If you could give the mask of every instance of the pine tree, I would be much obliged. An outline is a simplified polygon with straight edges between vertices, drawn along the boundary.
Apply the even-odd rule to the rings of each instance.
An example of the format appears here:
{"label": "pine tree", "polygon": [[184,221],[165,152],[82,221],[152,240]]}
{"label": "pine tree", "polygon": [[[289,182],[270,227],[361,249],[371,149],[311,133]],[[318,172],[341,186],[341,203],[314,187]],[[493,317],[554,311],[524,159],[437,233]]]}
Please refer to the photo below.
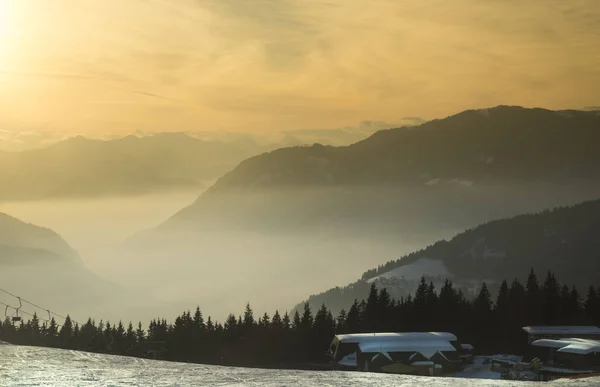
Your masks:
{"label": "pine tree", "polygon": [[75,345],[78,341],[80,332],[80,328],[78,323],[76,322],[74,326],[73,333],[73,339],[72,337],[73,345]]}
{"label": "pine tree", "polygon": [[[291,325],[291,323],[289,315],[287,311],[286,311],[282,320],[284,330],[285,329],[290,329]],[[299,320],[299,315],[298,317],[298,322]],[[295,315],[294,317],[296,317]],[[296,314],[297,316],[297,313]]]}
{"label": "pine tree", "polygon": [[304,310],[301,319],[301,329],[305,332],[309,332],[313,325],[313,318],[309,303],[307,301],[304,305]]}
{"label": "pine tree", "polygon": [[433,282],[430,282],[429,286],[427,287],[426,300],[428,309],[431,311],[437,306],[438,299]]}
{"label": "pine tree", "polygon": [[355,299],[347,314],[346,323],[347,333],[356,333],[361,332],[361,325],[360,310],[358,301]]}
{"label": "pine tree", "polygon": [[393,323],[392,314],[394,309],[392,300],[386,288],[380,290],[378,297],[378,304],[377,323],[375,327],[376,331],[389,331],[393,330]]}
{"label": "pine tree", "polygon": [[370,289],[365,308],[364,317],[364,329],[370,332],[374,332],[377,331],[377,325],[379,321],[379,316],[380,312],[379,305],[379,297],[377,289],[374,282],[372,283]]}
{"label": "pine tree", "polygon": [[[492,324],[492,302],[490,293],[485,282],[483,282],[479,294],[473,302],[473,317],[472,322],[473,326],[472,331],[476,332],[479,331],[488,331]],[[489,349],[489,343],[487,347],[486,344],[480,337],[475,337],[475,346],[484,349]]]}
{"label": "pine tree", "polygon": [[531,269],[527,281],[526,285],[527,313],[527,325],[538,325],[543,323],[543,311],[542,296],[537,277],[533,269]]}
{"label": "pine tree", "polygon": [[210,316],[209,316],[207,320],[206,327],[207,331],[209,332],[213,332],[215,329],[215,327],[213,322]]}
{"label": "pine tree", "polygon": [[139,344],[144,342],[145,338],[145,332],[142,326],[142,322],[138,322],[138,326],[135,333],[136,338],[136,342]]}
{"label": "pine tree", "polygon": [[246,329],[250,329],[255,325],[255,321],[252,308],[251,308],[249,303],[247,303],[244,314],[243,321],[244,326]]}
{"label": "pine tree", "polygon": [[416,291],[415,296],[413,301],[416,311],[424,311],[427,306],[427,298],[428,288],[429,288],[427,284],[424,276],[422,276],[420,283]]}
{"label": "pine tree", "polygon": [[271,326],[275,329],[282,330],[284,325],[282,319],[278,310],[276,310],[274,314],[271,322]]}
{"label": "pine tree", "polygon": [[197,330],[200,331],[204,331],[206,327],[202,313],[199,307],[199,305],[196,309],[194,316],[194,324]]}
{"label": "pine tree", "polygon": [[347,314],[345,310],[346,309],[342,309],[338,315],[336,319],[336,332],[339,333],[347,333]]}
{"label": "pine tree", "polygon": [[335,331],[335,327],[333,318],[323,302],[314,319],[313,333],[311,338],[314,344],[309,348],[313,358],[317,358],[324,353],[330,343]]}
{"label": "pine tree", "polygon": [[125,337],[126,331],[122,322],[123,321],[119,321],[116,328],[115,329],[116,334],[114,338],[117,341],[121,343],[124,339]]}
{"label": "pine tree", "polygon": [[268,328],[270,325],[270,319],[269,315],[265,312],[263,316],[260,321],[260,322],[263,327]]}
{"label": "pine tree", "polygon": [[496,319],[500,319],[504,322],[508,313],[509,293],[509,289],[508,284],[505,279],[501,284],[500,289],[499,287],[498,295],[494,310]]}
{"label": "pine tree", "polygon": [[507,281],[503,280],[499,289],[498,294],[493,313],[494,317],[494,323],[496,332],[498,332],[498,341],[497,345],[504,351],[507,351],[508,342],[510,335],[510,327],[509,323],[510,319],[509,306],[509,289]]}
{"label": "pine tree", "polygon": [[542,291],[543,303],[542,301],[543,311],[544,323],[548,325],[556,325],[559,319],[560,307],[560,285],[552,272],[548,271],[548,272],[543,285]]}
{"label": "pine tree", "polygon": [[236,329],[238,325],[238,322],[234,314],[229,314],[228,317],[225,322],[224,327],[225,331],[226,331],[228,336],[231,337],[235,335]]}
{"label": "pine tree", "polygon": [[600,325],[600,296],[594,287],[590,285],[584,307],[587,321],[591,324],[596,325]]}
{"label": "pine tree", "polygon": [[508,295],[508,302],[509,324],[516,326],[522,326],[526,323],[527,319],[526,313],[527,309],[527,296],[525,288],[516,278],[512,283]]}
{"label": "pine tree", "polygon": [[132,354],[134,349],[136,345],[136,337],[135,332],[133,326],[131,322],[129,322],[125,335],[125,343],[124,354]]}
{"label": "pine tree", "polygon": [[570,323],[579,323],[584,320],[582,310],[582,305],[580,296],[575,286],[571,287],[570,298],[571,298],[570,305],[570,313],[569,315],[573,317],[570,319]]}
{"label": "pine tree", "polygon": [[73,326],[72,321],[69,315],[67,315],[64,323],[60,330],[58,335],[59,337],[59,341],[61,348],[70,348],[71,344],[71,340],[73,336]]}
{"label": "pine tree", "polygon": [[575,319],[574,314],[577,312],[572,310],[572,303],[571,294],[570,290],[567,285],[563,285],[560,292],[560,296],[559,303],[557,307],[558,313],[556,323],[562,325],[570,325],[571,321]]}
{"label": "pine tree", "polygon": [[37,313],[34,312],[33,316],[30,322],[31,324],[31,332],[33,340],[36,341],[39,339],[40,333],[40,329],[39,320],[37,316]]}
{"label": "pine tree", "polygon": [[86,322],[81,328],[77,342],[78,349],[87,350],[93,350],[93,345],[94,337],[96,332],[96,328],[92,319],[88,318]]}
{"label": "pine tree", "polygon": [[493,304],[491,300],[491,296],[487,287],[486,282],[483,282],[478,295],[474,301],[474,311],[480,315],[487,314],[491,314]]}
{"label": "pine tree", "polygon": [[295,331],[299,331],[300,330],[302,325],[301,323],[300,314],[299,316],[298,310],[296,310],[293,317],[292,324],[291,328]]}

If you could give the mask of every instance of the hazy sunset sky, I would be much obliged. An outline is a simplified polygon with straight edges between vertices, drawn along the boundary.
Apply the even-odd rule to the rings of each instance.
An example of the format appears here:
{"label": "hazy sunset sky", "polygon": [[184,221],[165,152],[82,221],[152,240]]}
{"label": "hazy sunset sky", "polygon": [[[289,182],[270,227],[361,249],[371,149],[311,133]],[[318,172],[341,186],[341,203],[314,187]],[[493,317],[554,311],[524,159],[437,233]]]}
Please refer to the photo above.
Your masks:
{"label": "hazy sunset sky", "polygon": [[0,0],[0,129],[44,129],[87,132],[149,130],[223,130],[258,133],[285,129],[339,127],[365,120],[397,121],[405,117],[437,118],[466,109],[506,104],[557,109],[600,105],[600,0],[168,0]]}

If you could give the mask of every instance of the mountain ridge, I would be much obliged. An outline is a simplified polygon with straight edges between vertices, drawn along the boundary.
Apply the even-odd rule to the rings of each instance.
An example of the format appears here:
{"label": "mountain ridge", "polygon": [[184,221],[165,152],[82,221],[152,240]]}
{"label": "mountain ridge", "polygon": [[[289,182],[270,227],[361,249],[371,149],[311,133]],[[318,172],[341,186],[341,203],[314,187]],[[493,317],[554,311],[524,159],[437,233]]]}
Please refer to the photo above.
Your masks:
{"label": "mountain ridge", "polygon": [[132,135],[121,138],[105,140],[75,136],[42,148],[0,154],[0,200],[29,200],[62,197],[89,197],[119,195],[133,195],[172,190],[191,189],[200,191],[206,184],[237,165],[241,160],[270,148],[246,142],[225,143],[218,141],[206,141],[181,133],[161,133],[150,136],[138,137]]}
{"label": "mountain ridge", "polygon": [[423,191],[432,188],[465,187],[492,184],[526,184],[541,183],[568,184],[593,183],[600,179],[600,153],[596,151],[594,144],[600,141],[600,113],[570,110],[560,111],[504,106],[488,109],[470,110],[442,119],[432,120],[421,125],[381,130],[366,139],[348,146],[338,147],[318,145],[277,149],[249,158],[221,177],[189,206],[181,210],[167,221],[174,223],[181,219],[194,218],[196,212],[201,212],[203,201],[209,202],[219,195],[252,194],[259,192],[296,191],[312,189],[352,189],[357,185],[378,187],[399,185],[405,188],[410,187]]}
{"label": "mountain ridge", "polygon": [[[405,167],[413,165],[415,160],[404,159],[395,152],[401,153],[400,146],[407,152],[416,141],[426,142],[426,150],[441,152],[443,157],[431,165],[439,170],[438,174],[432,171],[418,171],[417,178],[422,172],[443,178],[461,178],[461,176],[449,174],[443,168],[443,163],[450,155],[449,150],[456,153],[457,149],[448,149],[449,141],[453,140],[451,135],[464,134],[475,135],[479,133],[488,134],[482,128],[493,130],[492,136],[502,136],[489,138],[481,137],[464,145],[459,151],[472,152],[478,143],[485,145],[489,148],[479,150],[481,161],[473,156],[471,161],[480,161],[471,172],[480,172],[468,177],[485,177],[483,171],[498,163],[498,155],[487,155],[489,153],[506,151],[492,141],[498,139],[506,141],[511,145],[523,143],[523,148],[534,148],[539,151],[550,145],[555,147],[559,145],[570,152],[571,162],[579,161],[576,156],[583,153],[594,154],[592,147],[585,139],[600,138],[600,113],[570,110],[554,111],[539,108],[531,109],[501,105],[490,109],[468,110],[446,118],[432,120],[418,126],[408,126],[392,129],[384,129],[363,140],[348,146],[340,147],[321,146],[286,148],[262,154],[246,160],[215,183],[211,190],[224,190],[236,184],[235,178],[241,179],[248,173],[261,174],[255,168],[285,164],[286,161],[297,161],[295,157],[306,156],[307,161],[293,166],[316,170],[321,166],[327,166],[331,172],[337,173],[337,179],[331,180],[337,183],[352,183],[357,174],[362,178],[365,177],[358,165],[351,163],[346,153],[354,151],[363,157],[360,162],[367,162],[380,166],[385,164],[386,158],[396,158],[393,167]],[[551,138],[533,137],[544,134],[549,137],[559,131],[563,141],[550,143]],[[346,163],[348,168],[353,167],[353,174],[340,175],[340,163]],[[575,133],[581,136],[576,143],[566,135]],[[529,133],[530,137],[511,142],[519,134],[523,135]],[[458,167],[469,166],[464,160],[458,158]],[[592,159],[595,168],[600,164],[600,156]],[[318,160],[328,156],[336,156],[335,160]],[[532,125],[525,128],[513,127],[515,124]],[[547,141],[539,146],[534,140]],[[392,175],[391,178],[397,177],[405,178],[405,175]],[[385,175],[376,182],[390,178]],[[419,152],[409,154],[417,158]],[[530,175],[522,176],[515,174],[516,177],[531,177]],[[538,129],[539,124],[547,127]],[[598,170],[590,168],[592,173]],[[378,153],[370,153],[375,149]],[[584,146],[583,150],[577,146]],[[276,159],[276,162],[267,159]],[[570,126],[577,125],[575,129]]]}

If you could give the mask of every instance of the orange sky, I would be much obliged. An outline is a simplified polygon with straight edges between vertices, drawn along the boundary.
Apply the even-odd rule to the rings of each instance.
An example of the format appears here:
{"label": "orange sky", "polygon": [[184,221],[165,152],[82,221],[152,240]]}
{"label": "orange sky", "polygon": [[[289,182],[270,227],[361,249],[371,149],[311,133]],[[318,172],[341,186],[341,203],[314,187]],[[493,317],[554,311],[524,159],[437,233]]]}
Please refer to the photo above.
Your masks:
{"label": "orange sky", "polygon": [[600,0],[361,0],[0,0],[0,129],[30,128],[86,132],[130,132],[136,130],[226,130],[258,133],[285,129],[339,127],[365,120],[398,121],[405,117],[437,118],[466,109],[504,104],[545,107],[555,109],[600,105]]}

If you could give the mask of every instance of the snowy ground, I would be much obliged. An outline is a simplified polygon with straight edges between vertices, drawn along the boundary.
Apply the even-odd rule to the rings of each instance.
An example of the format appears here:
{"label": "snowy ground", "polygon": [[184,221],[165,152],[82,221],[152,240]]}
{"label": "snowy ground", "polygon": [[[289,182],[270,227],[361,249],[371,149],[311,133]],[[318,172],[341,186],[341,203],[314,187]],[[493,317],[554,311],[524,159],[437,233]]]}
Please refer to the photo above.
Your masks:
{"label": "snowy ground", "polygon": [[[476,379],[444,378],[429,378],[410,376],[352,372],[321,372],[268,370],[197,365],[146,360],[126,357],[102,355],[74,351],[4,345],[0,345],[0,386],[288,386],[292,385],[307,386],[376,386],[380,387],[393,386],[397,387],[418,386],[445,387],[465,386],[469,387],[490,386],[531,386],[537,383]],[[553,382],[549,385],[580,387],[600,386],[600,379],[585,379],[563,382]]]}

